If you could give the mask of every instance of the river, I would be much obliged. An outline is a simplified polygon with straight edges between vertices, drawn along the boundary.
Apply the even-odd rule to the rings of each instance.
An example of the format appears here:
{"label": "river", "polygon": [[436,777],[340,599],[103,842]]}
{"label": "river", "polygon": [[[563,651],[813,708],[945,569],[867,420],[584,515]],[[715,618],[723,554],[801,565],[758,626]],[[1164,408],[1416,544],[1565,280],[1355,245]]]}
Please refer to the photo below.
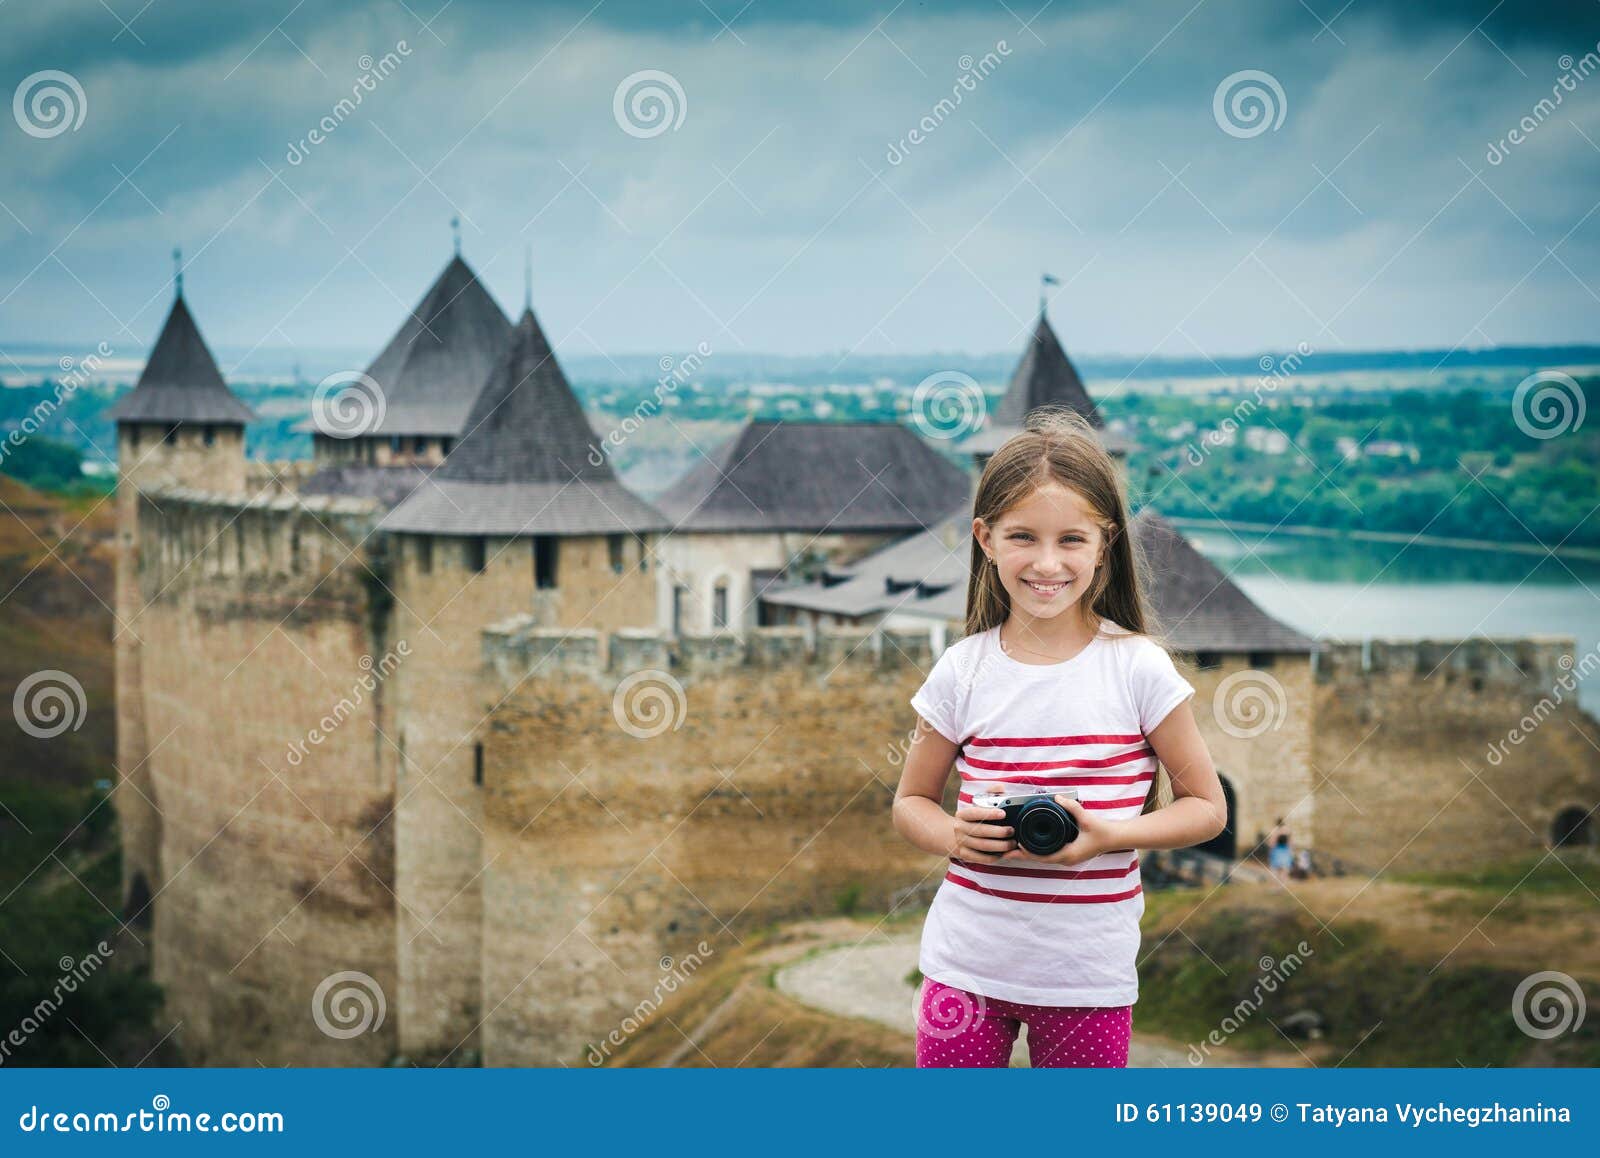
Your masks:
{"label": "river", "polygon": [[[1460,639],[1474,634],[1501,637],[1552,635],[1574,639],[1577,659],[1600,647],[1600,561],[1481,549],[1326,538],[1186,526],[1183,532],[1255,602],[1273,616],[1316,638]],[[1586,710],[1600,718],[1600,675],[1579,684],[1579,701]]]}

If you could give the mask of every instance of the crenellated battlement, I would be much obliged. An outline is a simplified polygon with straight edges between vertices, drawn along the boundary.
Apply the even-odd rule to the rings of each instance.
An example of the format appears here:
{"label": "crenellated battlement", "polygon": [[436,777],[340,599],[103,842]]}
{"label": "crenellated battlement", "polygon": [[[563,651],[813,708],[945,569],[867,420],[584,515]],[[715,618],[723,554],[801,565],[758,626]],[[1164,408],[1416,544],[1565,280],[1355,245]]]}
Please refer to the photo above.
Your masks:
{"label": "crenellated battlement", "polygon": [[184,488],[160,488],[139,493],[139,581],[146,600],[169,596],[214,579],[239,579],[241,591],[269,581],[285,593],[309,591],[339,568],[371,566],[374,557],[382,554],[384,542],[372,533],[381,509],[373,501],[339,496],[303,496],[263,491],[250,496]]}
{"label": "crenellated battlement", "polygon": [[934,661],[932,631],[902,628],[870,629],[823,628],[813,632],[801,627],[757,627],[742,636],[733,632],[673,635],[654,629],[626,629],[605,634],[593,629],[541,628],[532,615],[519,615],[482,629],[482,650],[485,669],[509,686],[536,675],[573,674],[600,680],[618,680],[636,671],[659,670],[687,680],[742,670],[807,669],[823,677],[838,671],[928,670]]}
{"label": "crenellated battlement", "polygon": [[1362,640],[1323,639],[1315,661],[1316,680],[1324,684],[1364,685],[1380,677],[1392,680],[1413,679],[1468,683],[1475,691],[1490,688],[1521,690],[1547,689],[1574,666],[1576,646],[1574,638],[1554,636],[1500,637],[1474,636],[1458,640],[1401,640],[1373,638]]}

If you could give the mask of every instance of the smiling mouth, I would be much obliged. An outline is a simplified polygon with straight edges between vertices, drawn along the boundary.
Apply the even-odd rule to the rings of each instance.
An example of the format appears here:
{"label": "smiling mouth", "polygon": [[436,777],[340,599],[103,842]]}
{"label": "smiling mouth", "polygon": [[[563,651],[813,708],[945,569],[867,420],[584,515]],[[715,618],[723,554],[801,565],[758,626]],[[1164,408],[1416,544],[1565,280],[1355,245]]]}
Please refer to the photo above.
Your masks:
{"label": "smiling mouth", "polygon": [[1059,581],[1047,584],[1025,580],[1021,581],[1036,592],[1042,595],[1055,594],[1070,584],[1066,581]]}

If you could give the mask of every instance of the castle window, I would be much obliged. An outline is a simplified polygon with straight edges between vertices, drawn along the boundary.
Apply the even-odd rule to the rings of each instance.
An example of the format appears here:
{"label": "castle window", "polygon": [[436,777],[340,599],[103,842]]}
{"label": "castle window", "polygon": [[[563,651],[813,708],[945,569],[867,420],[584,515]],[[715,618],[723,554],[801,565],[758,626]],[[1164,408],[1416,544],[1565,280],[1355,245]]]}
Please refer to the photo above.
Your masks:
{"label": "castle window", "polygon": [[453,446],[454,440],[450,438],[441,438],[440,443],[441,455],[448,455]]}
{"label": "castle window", "polygon": [[413,453],[417,455],[421,455],[425,454],[427,447],[427,439],[423,437],[416,437],[413,441]]}
{"label": "castle window", "polygon": [[478,742],[474,747],[474,785],[481,787],[484,783],[484,746]]}
{"label": "castle window", "polygon": [[486,565],[486,539],[481,536],[467,538],[464,542],[465,561],[468,568],[475,572],[482,572]]}
{"label": "castle window", "polygon": [[203,444],[208,447],[213,446],[215,442],[215,427],[211,424],[205,424],[203,427]]}
{"label": "castle window", "polygon": [[416,551],[418,570],[422,573],[427,574],[432,572],[433,562],[433,539],[429,536],[419,536],[416,541]]}
{"label": "castle window", "polygon": [[1260,651],[1249,652],[1248,663],[1250,668],[1259,670],[1274,667],[1275,653]]}
{"label": "castle window", "polygon": [[397,456],[401,454],[403,450],[403,440],[399,435],[390,437],[390,450],[392,455]]}
{"label": "castle window", "polygon": [[726,584],[720,583],[713,589],[712,616],[712,629],[720,629],[728,626],[728,590]]}
{"label": "castle window", "polygon": [[557,585],[557,570],[558,540],[553,536],[534,536],[532,549],[536,588],[541,589],[554,589]]}
{"label": "castle window", "polygon": [[1221,667],[1221,657],[1219,653],[1208,651],[1195,652],[1196,667],[1201,670],[1215,669]]}
{"label": "castle window", "polygon": [[608,535],[608,547],[610,567],[614,574],[622,574],[624,570],[624,536],[619,534]]}
{"label": "castle window", "polygon": [[365,439],[363,442],[365,453],[366,465],[376,465],[376,447],[377,443],[375,439]]}
{"label": "castle window", "polygon": [[165,428],[163,437],[163,441],[169,444],[175,444],[177,440],[178,426],[176,423],[168,423]]}
{"label": "castle window", "polygon": [[139,426],[130,424],[129,429],[129,441],[130,449],[138,449],[140,438],[140,430]]}

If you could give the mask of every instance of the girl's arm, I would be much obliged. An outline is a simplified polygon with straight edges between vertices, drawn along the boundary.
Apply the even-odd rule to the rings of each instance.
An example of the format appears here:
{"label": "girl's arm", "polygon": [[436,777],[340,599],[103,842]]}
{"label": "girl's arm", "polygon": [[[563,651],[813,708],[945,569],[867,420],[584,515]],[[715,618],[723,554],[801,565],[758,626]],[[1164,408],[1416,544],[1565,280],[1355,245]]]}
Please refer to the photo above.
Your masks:
{"label": "girl's arm", "polygon": [[897,831],[915,847],[932,854],[983,863],[997,863],[1003,854],[1015,847],[1010,826],[983,823],[989,820],[1004,820],[1004,810],[961,805],[953,817],[944,811],[942,797],[960,747],[919,716],[893,805],[893,822]]}
{"label": "girl's arm", "polygon": [[1112,847],[1150,850],[1184,848],[1200,844],[1220,834],[1227,827],[1226,803],[1219,777],[1193,715],[1190,699],[1186,700],[1168,714],[1147,738],[1169,775],[1174,795],[1172,804],[1112,825],[1116,833]]}

